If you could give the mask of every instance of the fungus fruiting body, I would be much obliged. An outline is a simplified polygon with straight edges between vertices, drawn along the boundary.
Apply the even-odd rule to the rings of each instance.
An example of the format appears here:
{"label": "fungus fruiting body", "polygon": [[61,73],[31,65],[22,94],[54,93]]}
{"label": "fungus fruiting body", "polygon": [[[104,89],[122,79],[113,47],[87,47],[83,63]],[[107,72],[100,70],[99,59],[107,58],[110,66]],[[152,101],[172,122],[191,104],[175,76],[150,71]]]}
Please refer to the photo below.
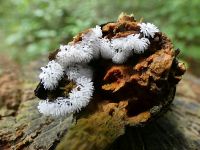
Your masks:
{"label": "fungus fruiting body", "polygon": [[59,81],[62,77],[64,73],[63,67],[58,63],[53,60],[49,62],[46,67],[41,67],[42,72],[40,73],[39,77],[41,80],[45,88],[46,89],[53,90],[58,84],[58,79]]}
{"label": "fungus fruiting body", "polygon": [[[156,26],[150,23],[136,22],[133,17],[127,16],[121,16],[116,23],[109,23],[102,26],[97,26],[82,33],[75,37],[74,40],[66,45],[61,45],[57,53],[55,53],[54,59],[50,61],[46,67],[42,67],[42,72],[40,75],[41,83],[46,93],[46,99],[39,101],[38,110],[45,115],[60,116],[77,112],[88,105],[93,96],[93,92],[97,89],[94,85],[95,79],[102,79],[100,78],[96,78],[97,74],[93,71],[102,68],[94,68],[95,64],[103,63],[99,66],[106,66],[105,62],[109,62],[107,67],[114,66],[124,65],[131,61],[141,62],[138,57],[144,58],[144,53],[152,54],[159,50],[160,46],[156,41],[160,32]],[[108,80],[113,83],[108,83],[102,87],[103,90],[116,92],[127,83],[136,81],[137,68],[133,67],[136,71],[130,71],[130,67],[128,64],[129,68],[124,70],[129,70],[122,73],[118,73],[122,69],[114,69],[114,72]],[[67,95],[59,94],[63,92],[60,87],[62,84],[62,88],[66,89],[62,82],[65,77],[69,82],[71,81],[75,84],[72,89],[70,89]],[[48,94],[52,95],[53,91],[58,93],[56,97],[48,96]],[[154,60],[149,60],[149,64],[146,64],[146,68]],[[137,83],[140,84],[145,81],[141,81]],[[129,75],[134,72],[134,76]],[[116,83],[114,82],[114,78],[116,78]],[[137,66],[137,62],[133,64]],[[105,82],[108,78],[104,78]],[[111,87],[113,86],[120,86],[118,87]],[[121,68],[127,68],[126,66]],[[38,94],[36,90],[36,95]],[[92,75],[95,74],[95,77]]]}

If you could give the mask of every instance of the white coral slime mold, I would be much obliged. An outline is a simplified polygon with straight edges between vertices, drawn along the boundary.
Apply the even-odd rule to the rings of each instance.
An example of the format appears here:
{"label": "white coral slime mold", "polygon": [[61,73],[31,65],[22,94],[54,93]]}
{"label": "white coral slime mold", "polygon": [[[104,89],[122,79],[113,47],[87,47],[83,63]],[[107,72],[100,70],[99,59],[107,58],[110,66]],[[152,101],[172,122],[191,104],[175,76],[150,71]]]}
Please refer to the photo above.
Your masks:
{"label": "white coral slime mold", "polygon": [[70,113],[74,113],[80,111],[83,107],[87,106],[93,94],[94,86],[93,88],[93,83],[91,80],[91,74],[92,72],[87,68],[86,68],[79,66],[73,66],[72,68],[68,68],[67,73],[69,75],[69,79],[74,81],[76,83],[76,87],[69,93],[69,97],[67,98],[63,97],[59,97],[55,100],[53,102],[47,99],[48,100],[43,100],[39,102],[38,108],[39,112],[45,115],[58,116],[63,116]]}
{"label": "white coral slime mold", "polygon": [[58,97],[55,101],[46,100],[40,101],[38,107],[39,111],[45,115],[61,116],[79,111],[83,107],[87,106],[92,96],[94,89],[92,79],[92,69],[86,65],[93,59],[101,57],[105,59],[112,59],[113,62],[118,64],[123,63],[134,53],[140,54],[147,50],[150,43],[149,38],[154,38],[156,32],[159,32],[159,29],[154,25],[150,23],[139,23],[138,26],[140,26],[140,34],[132,34],[125,37],[110,39],[103,37],[102,31],[100,26],[91,29],[86,33],[82,34],[82,40],[76,43],[70,43],[67,45],[60,45],[60,51],[57,53],[55,61],[50,61],[46,67],[42,67],[42,72],[39,76],[43,85],[45,89],[50,90],[55,89],[59,81],[64,74],[64,68],[66,74],[70,80],[72,80],[76,83],[76,87],[70,92],[68,98],[64,97]]}
{"label": "white coral slime mold", "polygon": [[83,76],[87,78],[88,78],[92,79],[93,73],[92,69],[87,65],[76,65],[78,64],[71,66],[67,68],[66,67],[66,71],[65,69],[66,74],[70,80],[74,80],[74,81],[79,78]]}
{"label": "white coral slime mold", "polygon": [[43,85],[45,89],[52,90],[58,85],[58,81],[60,80],[64,73],[63,67],[58,63],[53,60],[49,62],[46,67],[41,67],[42,71],[39,76],[39,78],[40,78]]}
{"label": "white coral slime mold", "polygon": [[123,51],[120,51],[122,52],[118,52],[113,56],[112,61],[117,64],[121,64],[125,62],[128,58],[128,56],[132,55],[129,53],[131,52],[125,51],[127,52]]}
{"label": "white coral slime mold", "polygon": [[118,51],[117,52],[112,59],[114,63],[121,63],[125,62],[128,58],[129,57],[133,54],[132,49],[135,53],[139,54],[144,52],[148,47],[150,43],[150,42],[147,38],[141,37],[140,39],[140,34],[131,34],[126,37],[118,38],[112,40],[111,43],[113,48]]}
{"label": "white coral slime mold", "polygon": [[112,59],[115,53],[115,49],[113,48],[110,40],[105,38],[103,38],[99,41],[100,49],[100,53],[102,58],[107,59]]}
{"label": "white coral slime mold", "polygon": [[150,23],[140,23],[138,24],[140,27],[141,34],[142,33],[145,35],[143,36],[150,37],[154,38],[155,33],[158,32],[159,32],[159,30],[154,24]]}
{"label": "white coral slime mold", "polygon": [[85,64],[91,61],[94,57],[97,58],[98,58],[99,54],[99,38],[103,37],[102,36],[102,31],[100,27],[101,26],[95,26],[97,27],[93,28],[87,33],[83,35],[82,40],[77,43],[73,44],[72,43],[68,45],[62,45],[60,46],[60,50],[56,56],[56,61],[65,67],[72,65],[76,63],[85,63]]}
{"label": "white coral slime mold", "polygon": [[[65,46],[61,45],[60,48],[60,50],[56,56],[56,61],[62,65],[62,66],[66,67],[72,65],[76,63],[87,63],[93,58],[92,54],[93,55],[92,49],[87,45],[83,43],[78,44]],[[64,46],[65,48],[65,49],[63,48]]]}
{"label": "white coral slime mold", "polygon": [[102,36],[102,31],[100,26],[96,25],[96,27],[91,29],[90,30],[90,31],[83,35],[83,38],[82,36],[83,41],[86,41],[91,40],[89,41],[96,40],[97,38],[101,38]]}

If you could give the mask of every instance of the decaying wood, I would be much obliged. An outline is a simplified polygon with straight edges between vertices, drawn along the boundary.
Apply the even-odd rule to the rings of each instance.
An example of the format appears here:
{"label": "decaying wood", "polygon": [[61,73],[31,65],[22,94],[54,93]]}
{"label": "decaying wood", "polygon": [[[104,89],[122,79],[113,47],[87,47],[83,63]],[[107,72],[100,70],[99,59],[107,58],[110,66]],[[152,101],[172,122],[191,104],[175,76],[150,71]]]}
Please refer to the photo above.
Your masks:
{"label": "decaying wood", "polygon": [[109,150],[125,150],[123,149],[132,150],[167,150],[171,149],[184,150],[198,150],[200,147],[200,103],[193,101],[193,102],[184,97],[179,97],[177,96],[173,103],[170,110],[163,116],[158,119],[147,126],[140,128],[127,128],[125,134],[118,138],[109,148]]}
{"label": "decaying wood", "polygon": [[171,149],[184,150],[198,150],[200,147],[200,87],[200,79],[195,77],[190,74],[186,74],[183,79],[178,86],[176,95],[175,99],[168,112],[158,119],[147,126],[139,128],[127,128],[125,134],[118,138],[109,148],[109,150],[122,150],[126,149],[131,150],[167,150]]}
{"label": "decaying wood", "polygon": [[[88,65],[92,68],[93,72],[94,93],[91,99],[90,105],[85,108],[89,113],[94,112],[102,111],[101,107],[114,103],[117,105],[122,101],[126,101],[127,105],[124,109],[124,117],[129,125],[135,126],[153,119],[162,112],[166,110],[174,98],[176,85],[181,79],[182,76],[185,72],[185,65],[177,60],[178,51],[174,49],[172,42],[163,32],[157,32],[153,38],[149,38],[150,42],[148,50],[140,54],[133,53],[123,64],[117,64],[112,61],[113,60],[100,58],[91,60]],[[140,28],[137,21],[135,20],[133,16],[125,15],[121,15],[117,21],[101,25],[103,38],[112,39],[128,36],[134,32],[134,34],[139,33]],[[60,81],[59,79],[58,86],[53,90],[45,89],[42,82],[39,83],[35,91],[35,95],[42,100],[47,99],[51,99],[53,101],[59,97],[67,97],[68,93],[72,90],[73,86],[69,86],[71,82],[65,74]],[[82,40],[82,34],[78,34],[74,39],[73,44]],[[50,54],[50,60],[55,57],[55,56],[59,50],[54,51],[56,52]],[[115,108],[111,108],[112,112]],[[91,30],[90,29],[85,31],[87,32]]]}
{"label": "decaying wood", "polygon": [[0,145],[1,149],[49,149],[55,147],[56,143],[58,143],[64,132],[66,132],[68,127],[72,120],[72,117],[60,118],[54,119],[46,117],[40,116],[42,115],[38,113],[36,106],[37,107],[38,100],[37,99],[33,100],[27,101],[20,105],[18,113],[16,116],[10,116],[2,117],[0,123]]}
{"label": "decaying wood", "polygon": [[[198,150],[200,146],[200,105],[199,100],[200,80],[196,78],[191,75],[186,75],[186,76],[181,83],[178,88],[176,97],[173,103],[167,113],[152,122],[146,126],[142,127],[131,127],[123,128],[123,130],[116,131],[116,130],[120,124],[115,122],[112,126],[109,121],[107,122],[101,121],[104,119],[96,118],[94,127],[86,125],[86,128],[82,128],[80,135],[74,133],[73,127],[69,132],[58,147],[59,150],[63,150],[68,148],[73,150],[78,149],[82,150],[86,149],[89,150],[96,149],[119,150],[161,150],[178,149],[189,150]],[[99,129],[103,126],[107,132],[99,132]],[[79,138],[84,135],[85,132],[87,139]],[[105,125],[108,125],[116,129],[111,129]],[[80,124],[84,122],[83,120],[80,120]],[[111,140],[105,141],[104,139],[106,138]],[[104,123],[99,125],[98,126],[99,122]],[[95,140],[89,140],[93,138],[94,136]],[[101,133],[104,133],[103,138]],[[116,117],[112,115],[113,119]],[[120,119],[118,117],[118,122]],[[115,135],[115,137],[112,136]]]}
{"label": "decaying wood", "polygon": [[[70,116],[66,116],[62,118],[55,118],[42,116],[37,109],[38,99],[34,97],[33,90],[35,86],[35,82],[29,82],[19,79],[23,75],[13,76],[11,72],[6,72],[0,75],[0,95],[3,100],[0,104],[0,149],[15,149],[19,150],[24,149],[41,149],[76,150],[111,149],[115,150],[144,149],[198,149],[200,146],[200,102],[199,98],[200,84],[200,80],[190,75],[186,76],[179,86],[175,100],[166,114],[163,114],[169,107],[174,97],[175,90],[175,86],[181,79],[181,77],[185,70],[183,64],[178,62],[176,58],[178,52],[174,50],[171,42],[163,33],[158,33],[150,46],[151,51],[140,55],[134,55],[124,65],[117,65],[108,60],[108,63],[103,60],[94,63],[92,67],[102,69],[94,69],[94,84],[95,88],[94,97],[90,104],[79,113],[74,115],[75,120]],[[126,17],[114,24],[112,23],[104,26],[105,30],[103,34],[109,38],[126,36],[130,34],[129,29],[134,29],[137,33],[139,28],[136,28],[134,21]],[[74,42],[82,39],[77,37]],[[54,59],[53,54],[50,59]],[[123,26],[123,34],[121,32]]]}
{"label": "decaying wood", "polygon": [[[36,107],[38,102],[38,100],[34,98],[28,98],[28,100],[22,102],[14,115],[9,113],[5,115],[1,114],[0,125],[0,149],[7,149],[55,149],[60,141],[69,145],[65,145],[65,149],[73,149],[73,147],[80,149],[89,148],[103,149],[104,148],[116,150],[129,149],[139,150],[142,149],[152,150],[159,149],[181,149],[192,150],[199,149],[200,145],[200,99],[199,95],[200,87],[200,80],[187,73],[184,78],[180,83],[177,90],[177,95],[169,111],[158,119],[152,122],[148,125],[144,127],[128,127],[125,129],[124,122],[120,122],[120,118],[117,119],[107,113],[100,125],[97,119],[93,120],[94,127],[85,125],[87,142],[83,138],[85,134],[80,132],[82,129],[73,130],[76,126],[72,126],[71,118],[53,119],[49,117],[45,117],[39,114]],[[81,139],[78,139],[74,136],[70,136],[76,133],[82,135]],[[84,124],[84,119],[78,119],[78,124],[80,125]],[[31,86],[25,86],[26,92]],[[5,110],[6,107],[1,107],[1,111]],[[63,149],[61,144],[58,148]],[[66,137],[62,139],[62,138],[65,133]],[[99,128],[103,126],[108,128]],[[95,134],[99,132],[103,134]],[[6,108],[8,111],[11,108]],[[72,142],[76,139],[75,143]],[[100,114],[103,116],[106,114]],[[91,119],[94,119],[94,115]],[[70,125],[73,128],[69,128]],[[66,138],[68,139],[66,143]],[[105,110],[109,108],[105,108]]]}

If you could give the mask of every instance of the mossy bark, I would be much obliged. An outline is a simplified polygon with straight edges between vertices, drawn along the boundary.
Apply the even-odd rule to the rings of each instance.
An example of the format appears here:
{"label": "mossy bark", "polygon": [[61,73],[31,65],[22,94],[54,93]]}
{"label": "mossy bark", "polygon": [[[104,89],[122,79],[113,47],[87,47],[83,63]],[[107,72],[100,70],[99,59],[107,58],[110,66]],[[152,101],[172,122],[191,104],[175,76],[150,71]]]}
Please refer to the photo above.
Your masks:
{"label": "mossy bark", "polygon": [[54,147],[60,140],[60,139],[67,130],[70,125],[71,125],[72,121],[72,116],[71,116],[64,118],[55,118],[45,117],[40,114],[39,113],[37,109],[38,99],[34,99],[29,101],[23,102],[20,106],[16,116],[10,116],[2,117],[0,121],[0,145],[1,149],[33,149],[31,150],[38,149],[50,149]]}
{"label": "mossy bark", "polygon": [[[200,84],[200,80],[190,75],[186,75],[185,77],[178,87],[177,95],[168,112],[158,119],[143,127],[129,127],[125,128],[126,124],[123,120],[123,114],[119,115],[111,115],[108,113],[96,113],[83,118],[79,118],[76,123],[71,120],[72,118],[68,117],[60,119],[58,118],[54,119],[49,117],[45,117],[38,113],[37,108],[38,99],[33,98],[22,102],[14,116],[8,113],[5,117],[1,113],[0,126],[0,149],[50,149],[62,149],[71,150],[75,149],[82,150],[86,149],[88,150],[93,149],[128,150],[134,149],[135,150],[145,149],[149,150],[164,149],[198,149],[200,146],[200,100],[199,96]],[[2,107],[1,110],[2,111],[7,109]],[[122,109],[124,108],[122,106],[118,111]]]}

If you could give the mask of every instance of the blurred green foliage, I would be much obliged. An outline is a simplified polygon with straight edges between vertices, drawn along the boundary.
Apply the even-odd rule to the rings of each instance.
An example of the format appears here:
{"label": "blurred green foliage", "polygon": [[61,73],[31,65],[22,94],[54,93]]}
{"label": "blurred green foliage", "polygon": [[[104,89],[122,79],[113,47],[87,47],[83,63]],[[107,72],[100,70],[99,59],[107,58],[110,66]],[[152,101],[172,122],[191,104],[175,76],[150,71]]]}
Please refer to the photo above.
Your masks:
{"label": "blurred green foliage", "polygon": [[58,48],[60,43],[66,43],[75,35],[79,32],[94,25],[116,20],[118,15],[123,12],[136,14],[136,19],[144,18],[144,21],[148,21],[155,24],[173,40],[175,47],[179,47],[182,51],[184,56],[190,57],[193,59],[200,59],[200,52],[199,48],[200,38],[200,19],[199,15],[200,5],[199,0],[153,0],[149,1],[145,0],[114,0],[116,1],[108,0],[87,0],[83,1],[79,0],[56,0],[52,1],[44,0],[2,0],[0,3],[0,35],[1,45],[0,47],[1,51],[7,52],[20,62],[24,62],[32,60],[44,54],[48,53],[48,51]]}

